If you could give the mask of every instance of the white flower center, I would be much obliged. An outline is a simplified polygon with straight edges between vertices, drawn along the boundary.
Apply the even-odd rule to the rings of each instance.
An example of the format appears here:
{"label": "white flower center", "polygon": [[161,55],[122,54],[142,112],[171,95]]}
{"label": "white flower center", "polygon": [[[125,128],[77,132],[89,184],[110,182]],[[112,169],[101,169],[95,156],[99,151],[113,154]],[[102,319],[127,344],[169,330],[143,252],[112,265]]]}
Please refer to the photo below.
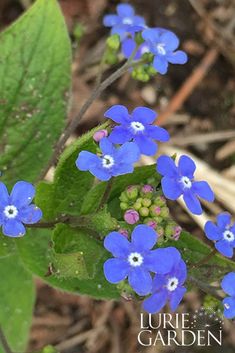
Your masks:
{"label": "white flower center", "polygon": [[165,44],[163,43],[159,43],[157,46],[157,50],[159,54],[164,55],[166,55],[166,51],[164,47],[165,47]]}
{"label": "white flower center", "polygon": [[140,266],[143,262],[143,258],[142,255],[136,252],[131,253],[128,257],[128,262],[129,262],[131,266],[136,267]]}
{"label": "white flower center", "polygon": [[141,55],[146,54],[144,53],[149,53],[149,51],[150,51],[148,46],[147,45],[143,45],[140,50]]}
{"label": "white flower center", "polygon": [[145,130],[145,128],[143,124],[139,122],[135,121],[134,121],[132,122],[131,123],[131,128],[133,129],[134,133],[140,132]]}
{"label": "white flower center", "polygon": [[230,307],[226,302],[224,305],[225,309],[227,309],[227,311]]}
{"label": "white flower center", "polygon": [[10,219],[12,219],[16,217],[18,213],[18,212],[17,208],[13,205],[9,205],[5,207],[4,211],[3,211],[5,216]]}
{"label": "white flower center", "polygon": [[190,188],[192,187],[192,183],[190,179],[188,177],[184,176],[180,179],[180,180],[183,185],[184,188]]}
{"label": "white flower center", "polygon": [[235,236],[230,230],[226,230],[223,234],[224,240],[225,240],[229,242],[230,242],[234,241],[235,237]]}
{"label": "white flower center", "polygon": [[108,155],[104,155],[102,158],[102,163],[103,167],[108,169],[112,167],[114,164],[114,160],[112,156]]}
{"label": "white flower center", "polygon": [[173,278],[169,278],[169,279],[166,286],[169,291],[174,291],[178,286],[179,281],[178,280],[176,277],[171,277]]}
{"label": "white flower center", "polygon": [[133,23],[133,19],[129,17],[127,17],[123,18],[123,22],[122,20],[123,24],[129,25],[132,25]]}

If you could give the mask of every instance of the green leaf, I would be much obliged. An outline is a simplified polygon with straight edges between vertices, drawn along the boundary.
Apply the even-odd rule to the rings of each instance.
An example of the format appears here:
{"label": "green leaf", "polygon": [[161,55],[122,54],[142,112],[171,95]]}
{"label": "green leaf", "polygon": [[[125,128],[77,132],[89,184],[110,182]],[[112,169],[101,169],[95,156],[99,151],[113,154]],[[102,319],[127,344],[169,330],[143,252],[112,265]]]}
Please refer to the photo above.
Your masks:
{"label": "green leaf", "polygon": [[[55,172],[54,182],[50,184],[43,182],[38,185],[36,199],[36,204],[44,210],[44,220],[50,220],[61,214],[78,215],[81,213],[81,206],[86,194],[92,186],[94,182],[94,177],[91,173],[78,170],[75,164],[77,158],[80,151],[85,150],[95,153],[97,148],[97,147],[92,138],[95,131],[106,128],[108,123],[102,124],[104,125],[99,126],[77,139],[74,143],[67,147],[61,156]],[[46,200],[50,200],[48,204]]]}
{"label": "green leaf", "polygon": [[[23,352],[26,348],[33,311],[35,296],[34,284],[32,279],[32,275],[25,270],[17,254],[0,259],[0,276],[1,280],[0,291],[0,323],[3,329],[5,335],[13,352]],[[0,352],[3,353],[3,350],[0,343]]]}
{"label": "green leaf", "polygon": [[232,261],[218,254],[215,255],[207,262],[198,267],[193,268],[193,265],[196,264],[211,253],[212,250],[204,243],[198,239],[194,236],[186,232],[182,232],[179,241],[170,241],[164,244],[164,246],[174,246],[179,249],[183,257],[187,264],[190,274],[202,281],[206,283],[211,283],[216,281],[220,281],[224,276],[227,273],[235,270],[235,263]]}
{"label": "green leaf", "polygon": [[8,256],[14,252],[15,248],[15,243],[13,239],[5,236],[0,233],[0,258],[7,256]]}
{"label": "green leaf", "polygon": [[[17,239],[17,244],[21,258],[27,268],[34,274],[38,276],[51,285],[61,289],[79,294],[84,294],[101,299],[115,299],[119,298],[119,293],[114,285],[107,282],[103,274],[103,264],[106,259],[110,257],[110,254],[104,249],[102,244],[98,245],[99,247],[98,253],[101,254],[98,261],[93,268],[95,267],[94,277],[90,279],[81,280],[77,278],[68,277],[70,278],[59,277],[54,275],[48,275],[48,268],[50,269],[49,272],[51,272],[51,239],[52,231],[45,229],[32,229],[27,231],[27,235],[22,238]],[[77,238],[77,242],[79,242],[79,237],[82,232],[82,237],[86,237],[86,242],[89,235],[83,231],[79,231]],[[95,254],[93,252],[93,263],[96,258],[96,251]],[[88,271],[93,271],[91,263]]]}
{"label": "green leaf", "polygon": [[4,171],[2,178],[10,184],[19,179],[25,179],[32,182],[37,178],[52,155],[54,145],[62,132],[65,125],[66,109],[70,85],[71,55],[71,47],[65,23],[58,4],[56,0],[38,0],[23,16],[5,31],[0,34],[0,90],[1,94],[0,107],[0,137],[1,141],[0,170]]}
{"label": "green leaf", "polygon": [[[129,185],[135,184],[146,183],[149,178],[154,177],[156,187],[160,181],[161,177],[156,171],[156,164],[152,165],[146,166],[136,167],[133,173],[115,177],[109,199],[109,202],[120,195],[123,190]],[[84,214],[93,213],[97,208],[104,193],[107,183],[101,182],[93,187],[87,194],[82,206],[81,212]]]}

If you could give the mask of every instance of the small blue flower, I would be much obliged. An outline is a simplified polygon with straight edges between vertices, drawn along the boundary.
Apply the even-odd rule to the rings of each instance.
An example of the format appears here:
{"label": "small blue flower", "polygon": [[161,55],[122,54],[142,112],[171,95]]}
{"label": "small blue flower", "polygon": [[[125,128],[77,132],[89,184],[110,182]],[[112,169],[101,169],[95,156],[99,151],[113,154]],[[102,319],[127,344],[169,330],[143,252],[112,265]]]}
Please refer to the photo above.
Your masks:
{"label": "small blue flower", "polygon": [[186,155],[182,155],[179,160],[178,168],[172,158],[165,156],[160,156],[157,161],[157,170],[163,177],[161,181],[162,189],[164,194],[168,199],[175,200],[179,198],[182,194],[185,203],[188,208],[192,213],[197,215],[202,214],[202,208],[198,197],[202,198],[210,202],[214,202],[214,194],[210,187],[208,183],[204,181],[194,181],[194,174],[196,166],[193,160]]}
{"label": "small blue flower", "polygon": [[[132,38],[126,38],[122,43],[122,52],[125,58],[129,58],[132,54],[134,51],[136,47],[136,43],[134,39]],[[138,60],[145,54],[150,52],[150,48],[148,44],[145,42],[141,44],[140,44],[134,58],[134,60]]]}
{"label": "small blue flower", "polygon": [[113,144],[106,138],[103,138],[99,144],[102,154],[100,157],[90,152],[86,151],[80,152],[76,161],[76,165],[78,169],[84,171],[88,171],[96,177],[101,180],[105,181],[109,180],[112,176],[116,176],[125,174],[132,173],[134,169],[133,163],[137,162],[140,157],[139,148],[133,143],[126,143],[119,148],[115,148]]}
{"label": "small blue flower", "polygon": [[180,255],[178,251],[174,247],[162,248],[151,250],[157,241],[157,234],[152,228],[146,225],[137,225],[132,233],[131,242],[128,241],[122,234],[115,232],[110,233],[104,240],[104,245],[107,250],[113,254],[114,258],[107,260],[104,264],[104,272],[106,279],[110,282],[115,284],[126,279],[128,277],[129,284],[138,295],[145,295],[150,293],[152,286],[152,278],[150,274],[150,271],[155,273],[164,274],[169,272],[175,262],[179,261]]}
{"label": "small blue flower", "polygon": [[179,260],[173,267],[169,273],[163,275],[161,274],[156,274],[153,281],[152,292],[151,290],[152,295],[148,298],[144,300],[143,305],[144,310],[152,314],[160,311],[166,304],[169,300],[169,304],[172,311],[175,311],[180,303],[186,291],[186,289],[183,285],[186,279],[187,275],[187,271],[185,263],[183,260]]}
{"label": "small blue flower", "polygon": [[121,41],[126,38],[128,34],[132,35],[136,32],[138,32],[142,30],[145,26],[145,21],[143,17],[135,15],[135,13],[134,9],[131,5],[127,4],[119,4],[117,7],[117,15],[115,14],[108,15],[104,16],[103,22],[104,26],[108,27],[112,27],[111,34],[117,34],[121,37],[120,38]]}
{"label": "small blue flower", "polygon": [[109,137],[110,141],[116,144],[121,144],[128,141],[134,141],[138,145],[139,149],[142,154],[150,155],[154,155],[157,150],[157,145],[153,140],[163,141],[164,142],[169,140],[169,136],[168,132],[164,129],[160,127],[151,125],[156,118],[157,114],[152,110],[148,108],[144,107],[139,107],[133,110],[132,114],[130,114],[125,106],[121,105],[114,105],[104,113],[105,117],[109,118],[116,122],[120,124],[120,126],[115,126]]}
{"label": "small blue flower", "polygon": [[229,319],[231,319],[235,317],[235,272],[230,272],[232,273],[228,273],[223,279],[221,283],[222,288],[226,294],[227,293],[229,296],[230,297],[226,297],[223,301],[224,309],[224,316]]}
{"label": "small blue flower", "polygon": [[204,229],[206,235],[209,240],[215,241],[215,246],[218,251],[225,256],[231,258],[233,255],[233,250],[235,247],[235,223],[231,224],[231,215],[227,213],[222,213],[217,216],[217,225],[215,224],[211,221],[207,221],[207,222]]}
{"label": "small blue flower", "polygon": [[33,224],[38,222],[42,217],[42,212],[38,207],[31,203],[35,195],[35,189],[33,185],[27,182],[19,181],[14,186],[9,196],[8,191],[4,183],[0,182],[0,224],[2,227],[2,231],[4,235],[11,237],[19,237],[25,235],[26,230],[23,224]]}
{"label": "small blue flower", "polygon": [[185,64],[187,61],[187,55],[184,51],[176,50],[179,45],[179,40],[177,36],[172,32],[168,30],[161,28],[149,28],[142,31],[142,36],[149,48],[151,53],[154,55],[153,66],[160,74],[166,74],[168,67],[168,63],[175,64]]}

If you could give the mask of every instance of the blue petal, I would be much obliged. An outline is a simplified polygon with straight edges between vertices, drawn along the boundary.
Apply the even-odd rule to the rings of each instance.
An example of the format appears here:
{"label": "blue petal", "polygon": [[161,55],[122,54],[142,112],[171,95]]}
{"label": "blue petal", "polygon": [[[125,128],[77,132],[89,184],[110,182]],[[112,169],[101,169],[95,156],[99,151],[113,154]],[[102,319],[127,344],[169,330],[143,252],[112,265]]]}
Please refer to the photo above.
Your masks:
{"label": "blue petal", "polygon": [[165,47],[167,51],[173,51],[178,48],[179,44],[179,40],[178,37],[172,32],[167,30],[162,34],[161,35],[161,42],[165,44]]}
{"label": "blue petal", "polygon": [[163,128],[156,126],[147,126],[146,129],[147,135],[152,138],[157,140],[158,141],[164,142],[168,141],[170,137],[168,131]]}
{"label": "blue petal", "polygon": [[156,274],[153,280],[152,293],[156,292],[166,285],[167,281],[167,279],[165,275],[157,274]]}
{"label": "blue petal", "polygon": [[118,161],[127,164],[131,164],[136,162],[139,160],[140,156],[140,152],[138,146],[133,142],[128,142],[124,144],[118,149],[116,156],[117,160]]}
{"label": "blue petal", "polygon": [[215,245],[216,249],[222,254],[227,257],[231,258],[233,255],[233,249],[231,245],[225,240],[219,240]]}
{"label": "blue petal", "polygon": [[159,39],[159,31],[157,29],[153,29],[149,28],[145,30],[142,33],[142,37],[147,41],[151,42],[155,44]]}
{"label": "blue petal", "polygon": [[180,172],[182,176],[186,176],[190,178],[191,179],[193,178],[195,170],[196,170],[196,166],[193,160],[189,157],[185,155],[182,155],[179,160],[178,167]]}
{"label": "blue petal", "polygon": [[112,27],[118,25],[120,22],[120,18],[116,15],[106,15],[105,17],[104,15],[103,21],[103,25],[107,27]]}
{"label": "blue petal", "polygon": [[195,181],[193,184],[192,189],[195,193],[196,194],[200,197],[210,202],[213,202],[215,197],[214,194],[214,193],[207,182],[205,181]]}
{"label": "blue petal", "polygon": [[186,291],[186,288],[184,287],[177,287],[171,294],[170,300],[169,302],[171,310],[174,311],[176,310],[182,300],[184,295]]}
{"label": "blue petal", "polygon": [[5,221],[2,227],[2,231],[4,235],[11,237],[15,237],[22,236],[24,235],[26,231],[25,228],[21,222],[15,219],[13,219]]}
{"label": "blue petal", "polygon": [[168,54],[166,58],[167,58],[168,62],[170,62],[172,64],[184,64],[186,63],[188,59],[187,54],[183,51],[179,51],[181,50],[177,51],[173,53]]}
{"label": "blue petal", "polygon": [[105,155],[112,155],[110,156],[114,155],[116,150],[114,146],[108,138],[105,137],[100,140],[99,146],[104,156]]}
{"label": "blue petal", "polygon": [[134,139],[134,140],[137,144],[141,153],[149,156],[155,155],[157,151],[157,144],[150,139],[143,135],[136,135]]}
{"label": "blue petal", "polygon": [[225,228],[231,224],[231,215],[228,213],[222,213],[217,216],[217,223],[219,227],[220,228],[224,230]]}
{"label": "blue petal", "polygon": [[144,300],[143,305],[144,310],[149,313],[152,314],[159,312],[165,305],[167,301],[168,295],[166,290],[165,289],[161,291],[152,295],[148,298]]}
{"label": "blue petal", "polygon": [[149,108],[145,107],[138,107],[134,109],[132,113],[132,119],[135,121],[142,122],[140,123],[144,124],[144,125],[153,123],[157,116],[157,113],[153,110]]}
{"label": "blue petal", "polygon": [[137,226],[136,226],[132,233],[132,243],[135,250],[141,252],[152,249],[152,248],[155,244],[157,241],[157,233],[150,227],[146,225],[139,225]]}
{"label": "blue petal", "polygon": [[111,170],[106,168],[103,168],[101,164],[97,165],[89,166],[89,170],[92,175],[93,175],[98,179],[103,181],[107,181],[112,177]]}
{"label": "blue petal", "polygon": [[81,151],[78,156],[76,163],[77,168],[82,171],[88,171],[92,165],[93,166],[97,165],[101,162],[100,161],[99,157],[92,153],[87,151]]}
{"label": "blue petal", "polygon": [[115,284],[123,280],[127,277],[129,270],[129,268],[128,263],[120,259],[114,258],[111,259],[108,259],[104,264],[104,273],[105,277],[110,283],[114,283]]}
{"label": "blue petal", "polygon": [[182,192],[182,191],[177,181],[174,179],[170,177],[166,176],[164,176],[161,181],[161,184],[163,193],[165,196],[166,197],[171,200],[175,200],[179,198],[181,196]]}
{"label": "blue petal", "polygon": [[155,56],[153,62],[153,66],[156,70],[158,72],[163,75],[167,73],[168,66],[168,62],[165,57],[161,56]]}
{"label": "blue petal", "polygon": [[173,276],[177,277],[178,281],[179,279],[179,284],[182,285],[185,281],[187,277],[187,270],[186,263],[182,260],[179,261],[179,262],[174,268],[172,272],[173,274]]}
{"label": "blue petal", "polygon": [[25,207],[21,209],[20,209],[18,217],[19,217],[20,221],[26,224],[33,224],[38,222],[42,217],[42,212],[40,208],[33,204],[30,205]]}
{"label": "blue petal", "polygon": [[112,232],[106,236],[104,240],[104,247],[116,257],[125,258],[127,257],[130,251],[130,243],[124,236],[117,232]]}
{"label": "blue petal", "polygon": [[132,268],[131,272],[129,273],[128,280],[129,284],[137,294],[141,296],[149,294],[151,292],[152,284],[152,278],[149,272],[144,269],[145,268],[139,267],[134,267],[136,268]]}
{"label": "blue petal", "polygon": [[0,182],[0,206],[2,207],[6,207],[4,206],[9,205],[9,196],[7,188],[3,182]]}
{"label": "blue petal", "polygon": [[211,221],[207,221],[204,228],[205,233],[208,239],[215,241],[218,241],[222,236],[221,232],[215,224]]}
{"label": "blue petal", "polygon": [[228,310],[225,306],[224,312],[224,316],[228,319],[231,319],[235,317],[235,298],[231,297],[228,297],[223,300],[223,305],[226,306],[228,305],[229,306]]}
{"label": "blue petal", "polygon": [[[135,32],[143,30],[145,23],[145,19],[141,16],[135,15],[134,18],[134,22],[136,29],[135,27]],[[141,28],[136,28],[139,27]]]}
{"label": "blue petal", "polygon": [[111,32],[112,36],[114,34],[118,34],[120,38],[121,43],[127,36],[129,27],[131,26],[127,25],[119,24],[121,25],[117,25],[112,28]]}
{"label": "blue petal", "polygon": [[123,126],[116,126],[112,131],[109,136],[109,139],[112,143],[117,144],[122,144],[126,142],[131,140],[132,136],[132,135],[128,129],[129,128],[127,128]]}
{"label": "blue petal", "polygon": [[133,16],[135,12],[133,7],[131,5],[127,4],[119,4],[117,7],[117,12],[119,16],[124,17],[131,17]]}
{"label": "blue petal", "polygon": [[200,202],[197,198],[192,192],[188,191],[184,193],[183,196],[184,201],[187,207],[193,214],[198,215],[202,214],[202,208]]}
{"label": "blue petal", "polygon": [[14,186],[11,192],[10,199],[11,204],[17,206],[15,207],[20,208],[27,205],[31,203],[35,195],[35,187],[31,184],[27,182],[22,181],[18,181]]}
{"label": "blue petal", "polygon": [[231,296],[234,296],[235,298],[235,272],[230,272],[224,277],[221,283],[221,286],[224,292]]}
{"label": "blue petal", "polygon": [[104,115],[105,117],[109,118],[117,123],[122,124],[128,124],[130,121],[130,117],[128,111],[126,107],[122,105],[114,105],[105,112]]}
{"label": "blue petal", "polygon": [[130,164],[127,164],[123,163],[118,165],[114,167],[113,166],[112,172],[112,176],[116,176],[128,174],[133,172],[134,170],[134,166]]}
{"label": "blue petal", "polygon": [[179,263],[181,256],[179,252],[176,248],[172,247],[168,247],[166,248],[161,248],[154,250],[150,251],[150,253],[145,257],[144,261],[144,265],[151,271],[155,273],[161,274],[165,274],[170,272],[177,263]]}
{"label": "blue petal", "polygon": [[[125,58],[129,58],[132,54],[136,46],[136,45],[135,41],[131,38],[126,38],[122,43],[122,52]],[[138,55],[136,54],[134,59],[136,60],[140,58],[141,56],[139,52]]]}
{"label": "blue petal", "polygon": [[174,161],[173,160],[173,159],[168,156],[163,155],[159,157],[157,161],[157,171],[162,175],[172,177],[178,177],[178,171]]}

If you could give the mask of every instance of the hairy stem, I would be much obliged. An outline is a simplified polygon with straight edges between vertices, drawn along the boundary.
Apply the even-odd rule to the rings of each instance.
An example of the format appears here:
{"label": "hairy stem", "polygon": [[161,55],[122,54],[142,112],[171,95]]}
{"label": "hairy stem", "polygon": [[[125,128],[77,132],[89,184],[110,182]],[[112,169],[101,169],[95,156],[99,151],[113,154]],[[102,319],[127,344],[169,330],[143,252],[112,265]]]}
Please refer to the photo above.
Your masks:
{"label": "hairy stem", "polygon": [[189,267],[194,269],[197,268],[206,263],[208,263],[211,258],[215,256],[214,255],[218,252],[217,251],[216,249],[213,249],[209,254],[204,257],[198,262],[189,266]]}
{"label": "hairy stem", "polygon": [[1,325],[0,327],[0,342],[5,352],[6,353],[13,353],[10,347],[3,331]]}
{"label": "hairy stem", "polygon": [[97,209],[97,211],[101,210],[104,206],[108,199],[110,195],[111,190],[113,185],[114,178],[111,178],[108,182],[106,186],[106,188],[103,195],[99,205]]}
{"label": "hairy stem", "polygon": [[223,298],[220,294],[217,288],[210,285],[192,276],[188,276],[187,280],[207,294],[211,295],[220,301],[224,299]]}

